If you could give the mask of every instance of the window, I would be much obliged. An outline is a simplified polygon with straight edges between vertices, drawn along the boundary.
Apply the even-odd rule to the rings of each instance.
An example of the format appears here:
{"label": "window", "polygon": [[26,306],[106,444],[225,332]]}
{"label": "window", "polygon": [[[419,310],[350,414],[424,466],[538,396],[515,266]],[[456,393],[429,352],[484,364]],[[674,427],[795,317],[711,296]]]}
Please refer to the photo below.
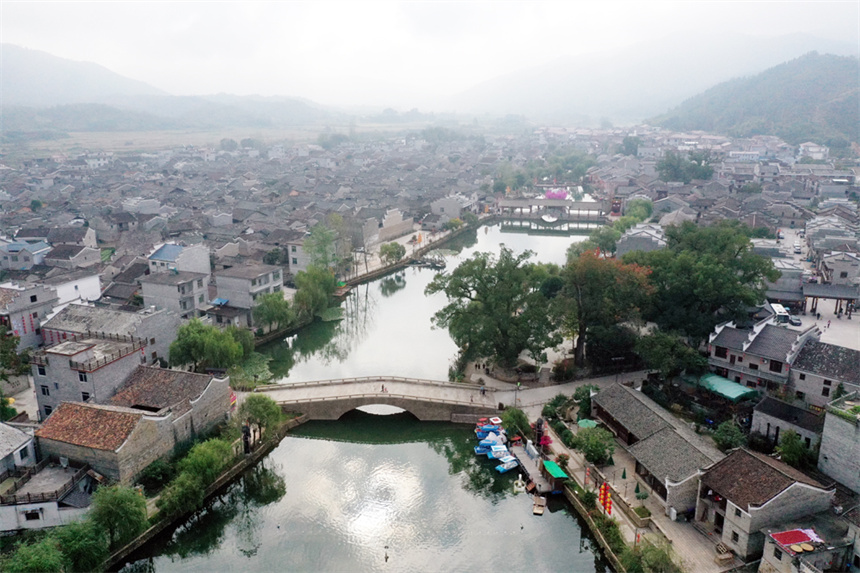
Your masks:
{"label": "window", "polygon": [[17,262],[19,261],[19,257],[17,255],[13,255],[11,258],[11,259],[13,262]]}
{"label": "window", "polygon": [[149,340],[150,345],[154,345],[156,341],[156,339],[154,338],[150,338],[150,342]]}
{"label": "window", "polygon": [[280,278],[280,274],[279,271],[274,271],[272,274],[272,276],[273,280],[277,280]]}
{"label": "window", "polygon": [[805,396],[805,393],[801,391],[797,391],[796,394],[796,398],[799,400],[804,400]]}
{"label": "window", "polygon": [[220,324],[223,323],[223,317],[220,315],[216,315],[216,323]]}
{"label": "window", "polygon": [[37,295],[31,295],[30,298],[30,302],[37,302]]}
{"label": "window", "polygon": [[738,355],[737,360],[738,363],[742,363],[743,361],[743,357]]}
{"label": "window", "polygon": [[805,380],[806,378],[806,374],[804,373],[799,373],[799,380]]}
{"label": "window", "polygon": [[291,252],[293,253],[297,252],[297,250],[296,246],[292,245],[294,246],[291,246]]}
{"label": "window", "polygon": [[750,363],[749,366],[750,369],[753,370],[758,370],[759,368],[757,364]]}
{"label": "window", "polygon": [[38,365],[37,368],[37,372],[39,376],[46,376],[46,371],[45,366],[41,365]]}
{"label": "window", "polygon": [[828,380],[825,379],[823,382],[824,386],[828,386],[828,387],[832,385],[832,381]]}
{"label": "window", "polygon": [[728,349],[724,347],[719,347],[719,346],[715,348],[714,356],[721,358],[727,358],[728,354]]}
{"label": "window", "polygon": [[38,312],[34,312],[33,314],[32,312],[32,318],[38,318]]}
{"label": "window", "polygon": [[827,397],[829,397],[830,392],[830,388],[825,387],[825,388],[822,389],[822,396]]}
{"label": "window", "polygon": [[739,508],[735,508],[735,510],[734,512],[736,517],[740,517],[742,514],[741,510]]}
{"label": "window", "polygon": [[251,279],[251,286],[256,286],[257,282],[257,280],[255,279]]}
{"label": "window", "polygon": [[151,353],[151,358],[153,361],[157,360],[157,351],[156,353],[155,351]]}
{"label": "window", "polygon": [[200,296],[199,294],[198,301],[199,303],[203,303],[204,301],[204,296],[202,293]]}
{"label": "window", "polygon": [[74,290],[77,290],[75,291],[79,290],[79,286],[77,285],[75,285],[74,288]]}
{"label": "window", "polygon": [[297,265],[298,263],[297,258],[293,257],[295,258],[292,258],[292,265]]}
{"label": "window", "polygon": [[41,394],[44,396],[50,396],[50,391],[48,386],[46,385],[42,385],[40,386],[41,390]]}
{"label": "window", "polygon": [[847,278],[848,276],[848,272],[846,271],[842,271],[840,274],[840,278]]}
{"label": "window", "polygon": [[82,392],[81,395],[81,400],[84,402],[88,401],[90,397],[90,394],[87,392]]}
{"label": "window", "polygon": [[737,543],[739,540],[739,534],[735,531],[733,531],[732,534],[732,542],[733,542]]}
{"label": "window", "polygon": [[281,290],[281,286],[279,285],[274,285],[272,289],[273,292],[277,292]]}
{"label": "window", "polygon": [[47,406],[44,406],[44,412],[46,417],[50,416],[50,415],[52,412],[52,408],[53,407],[45,405]]}
{"label": "window", "polygon": [[774,556],[777,560],[781,560],[782,558],[782,552],[779,548],[775,547],[774,550]]}
{"label": "window", "polygon": [[203,282],[202,279],[198,279],[197,283],[197,287],[200,288],[204,287],[203,286]]}
{"label": "window", "polygon": [[23,462],[25,460],[29,458],[29,451],[28,447],[25,446],[25,447],[20,450],[19,449],[18,455],[19,459]]}
{"label": "window", "polygon": [[39,510],[32,510],[24,512],[25,520],[28,521],[41,520],[41,514]]}
{"label": "window", "polygon": [[769,366],[769,370],[772,372],[781,372],[783,367],[783,363],[779,361],[773,360],[771,360]]}
{"label": "window", "polygon": [[79,371],[79,381],[82,382],[88,382],[88,376],[86,372],[83,372]]}
{"label": "window", "polygon": [[806,437],[805,440],[805,445],[808,450],[811,446],[811,439],[808,437]]}

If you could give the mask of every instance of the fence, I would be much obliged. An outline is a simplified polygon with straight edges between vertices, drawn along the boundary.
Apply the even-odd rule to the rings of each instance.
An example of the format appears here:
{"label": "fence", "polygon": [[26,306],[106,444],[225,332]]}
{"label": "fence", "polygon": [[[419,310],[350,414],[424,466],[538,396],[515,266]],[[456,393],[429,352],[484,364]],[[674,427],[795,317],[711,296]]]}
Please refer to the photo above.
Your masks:
{"label": "fence", "polygon": [[34,466],[21,473],[21,477],[15,482],[5,495],[0,495],[0,504],[6,505],[11,504],[36,503],[58,500],[64,495],[73,489],[75,485],[90,469],[87,464],[77,470],[59,489],[49,492],[34,494],[15,494],[15,492],[23,488],[31,479],[35,475],[52,463],[57,464],[56,458],[46,458]]}

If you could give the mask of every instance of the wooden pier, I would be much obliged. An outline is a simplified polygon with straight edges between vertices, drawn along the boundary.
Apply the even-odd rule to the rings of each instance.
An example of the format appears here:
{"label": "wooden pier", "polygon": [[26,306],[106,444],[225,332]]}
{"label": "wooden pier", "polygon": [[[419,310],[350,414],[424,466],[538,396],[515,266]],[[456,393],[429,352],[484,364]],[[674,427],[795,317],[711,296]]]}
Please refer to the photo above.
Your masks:
{"label": "wooden pier", "polygon": [[509,449],[512,455],[516,457],[523,471],[526,475],[528,479],[527,481],[535,485],[534,490],[526,489],[532,493],[543,495],[551,493],[552,487],[548,480],[541,474],[539,463],[543,462],[539,457],[535,459],[530,458],[523,445],[511,445]]}

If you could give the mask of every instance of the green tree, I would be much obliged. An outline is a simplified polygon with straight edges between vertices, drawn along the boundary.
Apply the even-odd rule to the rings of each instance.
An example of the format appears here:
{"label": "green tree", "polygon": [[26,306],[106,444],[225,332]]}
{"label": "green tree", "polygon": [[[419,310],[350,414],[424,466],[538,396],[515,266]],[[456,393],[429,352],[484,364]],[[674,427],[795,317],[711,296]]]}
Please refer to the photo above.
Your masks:
{"label": "green tree", "polygon": [[406,254],[406,247],[397,242],[390,242],[380,246],[380,255],[382,259],[386,261],[387,264],[392,264],[397,262],[403,258]]}
{"label": "green tree", "polygon": [[26,350],[19,354],[17,349],[20,341],[20,337],[11,333],[11,331],[4,325],[0,325],[0,376],[6,379],[9,374],[25,374],[30,373],[29,359]]}
{"label": "green tree", "polygon": [[646,199],[633,199],[626,204],[625,209],[625,215],[633,218],[638,222],[642,222],[650,218],[653,213],[653,202]]}
{"label": "green tree", "polygon": [[713,174],[713,168],[709,165],[710,157],[708,152],[692,152],[685,158],[681,154],[669,151],[657,164],[656,168],[662,180],[668,182],[674,182],[679,181],[684,183],[688,183],[694,179],[707,180],[711,178]]}
{"label": "green tree", "polygon": [[478,216],[473,213],[467,212],[461,217],[464,223],[469,226],[476,226],[479,222]]}
{"label": "green tree", "polygon": [[528,260],[533,254],[529,251],[515,256],[510,249],[503,248],[498,259],[488,253],[477,253],[462,263],[451,273],[437,274],[425,290],[426,295],[445,292],[449,303],[433,317],[434,326],[447,328],[466,361],[479,357],[489,357],[503,367],[511,367],[515,365],[521,352],[527,350],[537,359],[545,361],[541,354],[545,349],[556,345],[561,341],[549,319],[548,300],[541,294],[542,276]]}
{"label": "green tree", "polygon": [[201,506],[204,500],[205,487],[198,476],[184,471],[165,488],[157,499],[156,504],[161,516],[173,516],[192,512]]}
{"label": "green tree", "polygon": [[187,473],[198,478],[200,483],[204,488],[213,483],[226,467],[231,463],[233,456],[231,444],[225,440],[214,438],[195,444],[186,456],[179,463],[180,472]]}
{"label": "green tree", "polygon": [[597,465],[603,465],[607,463],[612,456],[615,450],[615,441],[612,433],[602,428],[597,427],[593,428],[582,428],[575,434],[573,448],[582,453],[588,462]]}
{"label": "green tree", "polygon": [[49,536],[36,543],[28,544],[20,544],[12,556],[2,563],[5,573],[42,573],[61,572],[65,570],[65,563],[63,554],[60,549],[57,539],[52,536]]}
{"label": "green tree", "polygon": [[237,142],[233,139],[229,138],[224,138],[220,140],[220,147],[222,151],[232,152],[237,150],[239,146]]}
{"label": "green tree", "polygon": [[100,571],[108,555],[107,545],[104,532],[88,519],[83,521],[72,522],[53,531],[66,562],[66,571]]}
{"label": "green tree", "polygon": [[621,146],[621,153],[627,156],[636,156],[638,152],[638,146],[641,145],[641,139],[637,137],[633,136],[626,136],[623,140]]}
{"label": "green tree", "polygon": [[591,415],[592,393],[599,391],[599,387],[594,385],[587,384],[579,387],[573,392],[573,398],[578,404],[578,421],[585,419],[589,419]]}
{"label": "green tree", "polygon": [[247,422],[258,427],[262,430],[275,428],[283,417],[281,409],[276,402],[266,395],[257,393],[251,393],[245,398],[240,407],[237,414],[237,419],[241,422]]}
{"label": "green tree", "polygon": [[721,450],[725,451],[739,447],[745,444],[747,440],[744,434],[734,421],[729,420],[720,424],[714,433],[713,438],[717,445]]}
{"label": "green tree", "polygon": [[33,199],[30,204],[30,207],[31,211],[39,211],[43,206],[43,202],[37,199]]}
{"label": "green tree", "polygon": [[331,298],[337,287],[337,281],[330,269],[311,265],[307,269],[296,274],[294,281],[298,289],[293,300],[294,307],[298,315],[304,317],[312,317],[328,308]]}
{"label": "green tree", "polygon": [[740,187],[738,191],[745,194],[757,194],[762,192],[762,187],[759,183],[751,182]]}
{"label": "green tree", "polygon": [[264,254],[263,259],[263,264],[273,265],[277,265],[284,264],[286,261],[287,254],[286,250],[282,251],[279,247],[274,249]]}
{"label": "green tree", "polygon": [[622,237],[622,232],[611,226],[603,226],[593,231],[589,236],[589,240],[595,244],[601,253],[612,255],[616,252],[617,241]]}
{"label": "green tree", "polygon": [[464,222],[459,218],[452,218],[443,224],[442,227],[445,230],[455,231],[463,226]]}
{"label": "green tree", "polygon": [[771,260],[754,254],[749,237],[749,228],[737,222],[722,221],[714,226],[702,227],[689,223],[667,229],[667,249],[645,253],[639,251],[628,253],[624,258],[625,262],[636,263],[651,269],[650,282],[655,290],[645,317],[656,322],[663,331],[674,331],[689,337],[691,347],[697,348],[719,323],[731,320],[743,321],[747,319],[747,308],[760,304],[765,299],[766,281],[775,281],[779,276]]}
{"label": "green tree", "polygon": [[249,330],[230,325],[224,331],[236,342],[242,347],[242,358],[248,358],[254,351],[254,335]]}
{"label": "green tree", "polygon": [[814,467],[817,462],[817,455],[805,445],[800,436],[793,430],[789,429],[781,434],[779,443],[775,448],[775,452],[779,455],[781,460],[791,466],[801,469],[808,469]]}
{"label": "green tree", "polygon": [[243,358],[243,348],[241,343],[237,342],[229,332],[222,331],[213,326],[204,324],[195,318],[178,328],[176,340],[170,345],[169,355],[171,365],[193,364],[196,371],[201,371],[207,368],[228,368],[238,363]]}
{"label": "green tree", "polygon": [[92,501],[89,516],[93,523],[104,531],[108,537],[110,549],[114,549],[126,543],[146,529],[148,523],[147,518],[146,501],[142,495],[130,487],[116,485],[108,487],[100,487],[92,497]]}
{"label": "green tree", "polygon": [[337,239],[336,232],[322,224],[317,224],[311,230],[304,240],[303,247],[304,251],[308,257],[311,265],[325,269],[335,265],[336,259],[336,252],[335,243]]}
{"label": "green tree", "polygon": [[526,438],[530,438],[532,434],[531,427],[528,417],[521,409],[514,407],[508,407],[501,413],[502,425],[508,435],[513,436],[521,432]]}
{"label": "green tree", "polygon": [[2,390],[0,390],[0,422],[4,422],[13,418],[19,414],[16,409],[10,405],[11,399],[5,396]]}
{"label": "green tree", "polygon": [[647,269],[634,264],[626,264],[614,259],[601,259],[594,252],[588,251],[569,259],[561,274],[565,282],[561,295],[554,299],[557,313],[562,317],[564,330],[577,340],[574,347],[576,364],[582,366],[585,360],[585,343],[589,329],[598,326],[608,327],[637,317],[650,292]]}
{"label": "green tree", "polygon": [[703,357],[697,350],[688,346],[678,335],[657,330],[638,339],[635,346],[636,351],[649,369],[658,370],[665,380],[669,380],[686,371],[692,374],[698,374],[704,372],[707,367],[707,358]]}
{"label": "green tree", "polygon": [[276,330],[287,328],[295,321],[295,312],[289,301],[285,299],[282,291],[260,295],[256,300],[256,304],[253,309],[253,317],[256,324]]}

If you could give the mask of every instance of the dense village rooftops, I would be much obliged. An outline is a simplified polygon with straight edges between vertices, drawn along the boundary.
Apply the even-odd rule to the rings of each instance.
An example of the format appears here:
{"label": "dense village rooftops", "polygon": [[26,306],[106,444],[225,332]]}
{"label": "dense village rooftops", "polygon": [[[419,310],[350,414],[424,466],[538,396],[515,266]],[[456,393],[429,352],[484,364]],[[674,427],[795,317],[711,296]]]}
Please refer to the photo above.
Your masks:
{"label": "dense village rooftops", "polygon": [[144,283],[164,285],[179,285],[200,279],[204,279],[208,276],[203,273],[198,273],[186,271],[154,273],[139,278],[140,283]]}
{"label": "dense village rooftops", "polygon": [[72,245],[62,244],[53,248],[46,256],[46,258],[61,260],[69,260],[78,255],[86,247],[77,245]]}
{"label": "dense village rooftops", "polygon": [[815,374],[824,378],[847,382],[854,384],[860,384],[860,351],[818,341],[809,341],[800,352],[793,366],[794,369]]}
{"label": "dense village rooftops", "polygon": [[705,471],[701,481],[705,487],[711,489],[745,510],[751,507],[760,507],[797,482],[822,490],[826,487],[784,463],[745,449],[738,449]]}
{"label": "dense village rooftops", "polygon": [[36,431],[36,436],[41,439],[48,439],[100,450],[115,451],[123,445],[140,420],[144,413],[127,408],[71,402],[63,402],[48,418],[40,429]]}
{"label": "dense village rooftops", "polygon": [[180,245],[172,244],[163,245],[149,256],[149,260],[154,260],[175,262],[178,257],[184,248]]}
{"label": "dense village rooftops", "polygon": [[43,329],[51,329],[60,331],[79,332],[104,332],[102,331],[129,333],[133,331],[143,318],[140,314],[78,304],[70,304],[60,311],[54,316],[43,324]]}
{"label": "dense village rooftops", "polygon": [[663,484],[667,480],[676,483],[685,479],[714,462],[686,440],[673,429],[667,427],[638,442],[630,447],[630,454]]}
{"label": "dense village rooftops", "polygon": [[198,374],[187,372],[142,366],[138,366],[129,376],[109,402],[113,405],[156,412],[162,409],[191,401],[199,397],[205,390],[213,378],[211,375]]}
{"label": "dense village rooftops", "polygon": [[781,420],[785,421],[802,428],[818,434],[822,432],[824,424],[824,417],[808,410],[787,403],[772,397],[766,397],[755,406],[754,410]]}
{"label": "dense village rooftops", "polygon": [[259,264],[255,265],[240,265],[219,271],[215,273],[215,277],[252,279],[275,272],[279,272],[282,268],[272,265]]}

